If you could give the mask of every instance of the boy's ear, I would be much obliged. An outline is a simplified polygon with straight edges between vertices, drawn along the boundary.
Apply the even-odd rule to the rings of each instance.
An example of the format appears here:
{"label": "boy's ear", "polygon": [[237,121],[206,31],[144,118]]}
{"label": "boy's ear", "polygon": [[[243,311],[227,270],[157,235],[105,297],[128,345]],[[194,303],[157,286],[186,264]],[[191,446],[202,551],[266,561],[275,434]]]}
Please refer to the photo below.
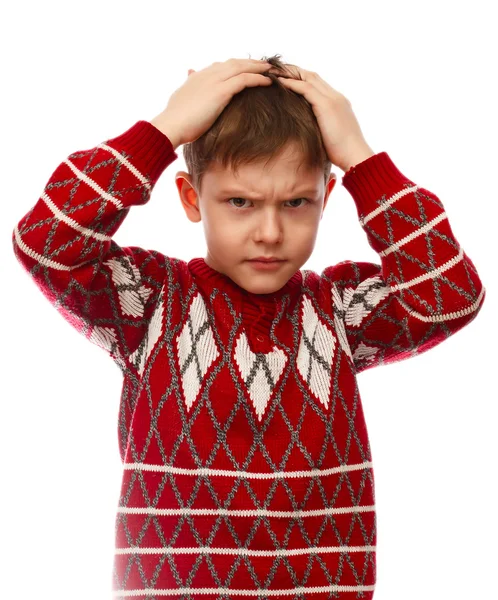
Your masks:
{"label": "boy's ear", "polygon": [[328,200],[329,196],[337,181],[337,177],[335,173],[330,173],[329,179],[327,183],[324,197],[324,201],[322,211],[322,217],[323,215],[323,210],[324,210]]}
{"label": "boy's ear", "polygon": [[201,214],[199,208],[198,196],[196,191],[192,184],[191,176],[188,172],[182,171],[178,171],[175,177],[175,181],[183,207],[189,220],[193,222],[197,222],[201,221]]}

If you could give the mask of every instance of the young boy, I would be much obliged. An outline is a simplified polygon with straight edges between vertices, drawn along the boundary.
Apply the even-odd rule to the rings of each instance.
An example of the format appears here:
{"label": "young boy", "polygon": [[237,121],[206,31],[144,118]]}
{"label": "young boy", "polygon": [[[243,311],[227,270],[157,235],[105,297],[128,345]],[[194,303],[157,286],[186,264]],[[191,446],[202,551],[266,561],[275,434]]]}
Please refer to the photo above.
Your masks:
{"label": "young boy", "polygon": [[[113,588],[115,598],[229,598],[233,596],[269,598],[373,598],[376,578],[376,517],[371,452],[356,379],[358,372],[423,353],[474,320],[483,303],[485,290],[475,267],[454,237],[440,198],[403,176],[386,152],[375,154],[365,141],[348,100],[316,74],[271,60],[233,59],[193,72],[153,122],[139,121],[121,135],[91,149],[73,153],[57,167],[35,206],[22,218],[12,235],[16,256],[51,303],[79,331],[108,354],[124,373],[118,430],[124,475],[116,521],[116,549]],[[120,247],[112,238],[132,206],[146,204],[161,173],[178,157],[174,150],[182,143],[189,172],[178,172],[176,182],[188,219],[204,223],[208,256],[187,262],[137,247]],[[356,203],[360,223],[381,263],[345,261],[325,268],[321,275],[300,268],[311,255],[320,219],[336,180],[331,163],[345,171],[342,183]]]}

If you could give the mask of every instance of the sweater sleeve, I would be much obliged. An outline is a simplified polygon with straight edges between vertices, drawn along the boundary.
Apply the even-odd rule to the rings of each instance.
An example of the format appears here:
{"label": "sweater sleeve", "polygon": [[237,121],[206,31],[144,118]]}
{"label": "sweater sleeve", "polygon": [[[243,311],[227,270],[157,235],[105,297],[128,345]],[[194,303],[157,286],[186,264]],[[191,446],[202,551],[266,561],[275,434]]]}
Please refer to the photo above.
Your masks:
{"label": "sweater sleeve", "polygon": [[177,156],[169,139],[148,121],[139,121],[124,133],[91,149],[74,152],[55,169],[37,202],[19,222],[12,232],[12,241],[15,255],[45,297],[76,330],[105,351],[123,371],[128,368],[140,370],[147,347],[147,333],[157,307],[161,290],[171,277],[174,260],[157,252],[135,247],[120,247],[112,238],[133,205],[143,205],[149,200],[153,187],[163,171]]}
{"label": "sweater sleeve", "polygon": [[376,366],[402,360],[422,353],[437,345],[472,321],[478,313],[484,301],[485,290],[475,266],[459,244],[452,231],[442,202],[434,193],[417,185],[400,172],[386,152],[381,152],[356,165],[344,175],[342,183],[352,196],[356,206],[360,223],[366,234],[370,245],[379,255],[380,263],[344,261],[324,269],[321,276],[325,283],[326,294],[342,346],[354,364],[357,373]]}

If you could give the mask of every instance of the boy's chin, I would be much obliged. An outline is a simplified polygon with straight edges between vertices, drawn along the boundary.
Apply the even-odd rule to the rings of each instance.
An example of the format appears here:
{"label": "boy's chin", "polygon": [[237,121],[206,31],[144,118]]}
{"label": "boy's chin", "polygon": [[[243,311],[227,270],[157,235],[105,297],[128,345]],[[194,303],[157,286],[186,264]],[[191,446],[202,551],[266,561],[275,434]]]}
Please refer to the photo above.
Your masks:
{"label": "boy's chin", "polygon": [[250,293],[260,295],[271,294],[280,290],[287,282],[289,278],[281,272],[279,273],[272,271],[259,271],[248,264],[249,269],[254,271],[253,273],[249,273],[246,271],[242,277],[238,276],[235,280],[238,285]]}

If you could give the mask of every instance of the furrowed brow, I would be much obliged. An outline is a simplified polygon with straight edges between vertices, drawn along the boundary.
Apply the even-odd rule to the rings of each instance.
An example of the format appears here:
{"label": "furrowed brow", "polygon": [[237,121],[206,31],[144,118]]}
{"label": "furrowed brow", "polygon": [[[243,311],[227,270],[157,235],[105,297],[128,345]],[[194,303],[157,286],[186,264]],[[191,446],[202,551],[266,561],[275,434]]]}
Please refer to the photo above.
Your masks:
{"label": "furrowed brow", "polygon": [[[218,192],[218,194],[223,195],[229,195],[236,196],[236,195],[245,197],[248,196],[252,196],[252,193],[241,189],[236,189],[230,188],[232,189],[223,189]],[[310,195],[314,196],[314,195],[318,194],[318,190],[315,188],[308,188],[300,190],[291,193],[292,198],[295,198],[301,195]]]}

